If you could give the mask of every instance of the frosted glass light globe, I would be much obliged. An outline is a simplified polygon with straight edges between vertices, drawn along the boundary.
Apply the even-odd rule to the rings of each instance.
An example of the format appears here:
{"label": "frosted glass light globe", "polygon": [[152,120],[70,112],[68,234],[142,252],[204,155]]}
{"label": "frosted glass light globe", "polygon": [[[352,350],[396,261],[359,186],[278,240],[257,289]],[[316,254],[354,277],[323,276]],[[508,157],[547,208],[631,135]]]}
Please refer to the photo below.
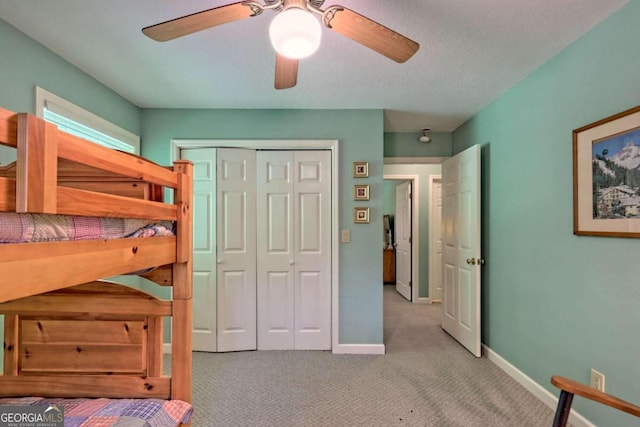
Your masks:
{"label": "frosted glass light globe", "polygon": [[269,32],[271,42],[274,48],[279,54],[292,59],[299,59],[307,57],[314,53],[319,48],[321,37],[321,26],[319,20],[306,11],[298,8],[290,8],[277,15],[271,22]]}

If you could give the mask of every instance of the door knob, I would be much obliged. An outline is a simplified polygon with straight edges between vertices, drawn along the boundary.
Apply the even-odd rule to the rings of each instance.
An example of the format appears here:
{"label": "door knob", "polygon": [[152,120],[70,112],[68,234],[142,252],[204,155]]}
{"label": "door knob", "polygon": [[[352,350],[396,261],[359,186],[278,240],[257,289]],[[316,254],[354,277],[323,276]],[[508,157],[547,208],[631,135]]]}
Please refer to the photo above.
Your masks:
{"label": "door knob", "polygon": [[466,260],[467,264],[474,265],[476,264],[476,262],[475,258],[469,258]]}
{"label": "door knob", "polygon": [[289,265],[294,265],[294,261],[292,260],[290,260],[289,263]]}
{"label": "door knob", "polygon": [[217,264],[221,264],[222,263],[222,259],[217,259]]}

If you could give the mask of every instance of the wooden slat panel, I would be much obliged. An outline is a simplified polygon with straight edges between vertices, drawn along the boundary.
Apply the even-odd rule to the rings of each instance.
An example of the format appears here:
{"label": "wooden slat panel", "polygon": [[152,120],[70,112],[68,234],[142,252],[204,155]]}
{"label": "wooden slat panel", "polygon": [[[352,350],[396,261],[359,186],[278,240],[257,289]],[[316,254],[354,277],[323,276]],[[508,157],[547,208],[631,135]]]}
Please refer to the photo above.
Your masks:
{"label": "wooden slat panel", "polygon": [[129,344],[142,345],[145,322],[141,321],[64,320],[33,320],[23,319],[21,323],[21,335],[23,344],[51,343],[106,344]]}
{"label": "wooden slat panel", "polygon": [[141,274],[140,276],[157,284],[161,286],[172,286],[173,282],[173,265],[164,265],[166,266],[159,267],[147,273]]}
{"label": "wooden slat panel", "polygon": [[79,284],[106,277],[110,277],[156,266],[169,264],[175,261],[176,237],[163,236],[150,238],[102,240],[62,242],[11,244],[0,245],[0,257],[3,261],[0,265],[0,302],[7,301]]}
{"label": "wooden slat panel", "polygon": [[141,290],[130,287],[129,286],[104,280],[99,280],[51,292],[48,294],[71,294],[80,297],[90,297],[98,293],[103,296],[109,295],[114,296],[138,297],[144,299],[158,299],[158,298]]}
{"label": "wooden slat panel", "polygon": [[18,375],[19,369],[18,361],[19,359],[19,321],[17,315],[6,315],[4,318],[4,375]]}
{"label": "wooden slat panel", "polygon": [[145,200],[149,200],[149,185],[144,183],[119,182],[99,181],[101,182],[91,181],[70,181],[60,182],[59,180],[61,186],[87,191],[97,192]]}
{"label": "wooden slat panel", "polygon": [[4,145],[13,147],[17,147],[17,115],[13,112],[0,108],[0,145]]}
{"label": "wooden slat panel", "polygon": [[15,200],[16,192],[16,184],[14,179],[4,178],[0,177],[0,211],[7,211],[14,212],[16,208],[16,198]]}
{"label": "wooden slat panel", "polygon": [[93,192],[64,187],[58,187],[58,201],[57,210],[59,214],[74,215],[134,218],[157,220],[175,220],[177,216],[177,209],[175,205],[143,200],[138,200],[120,196]]}
{"label": "wooden slat panel", "polygon": [[143,344],[133,345],[102,345],[82,343],[72,344],[39,344],[22,342],[20,361],[21,365],[20,370],[21,374],[42,373],[52,374],[58,372],[66,374],[97,374],[104,373],[142,375],[146,374],[146,359],[143,355]]}
{"label": "wooden slat panel", "polygon": [[21,212],[44,213],[56,214],[57,193],[57,137],[58,131],[56,127],[37,117],[23,113],[19,113],[18,119],[17,165],[16,176],[16,211]]}
{"label": "wooden slat panel", "polygon": [[192,352],[189,350],[192,349],[192,300],[173,300],[172,335],[172,381],[171,398],[191,402],[192,392]]}
{"label": "wooden slat panel", "polygon": [[0,396],[6,397],[17,396],[36,396],[70,398],[76,397],[107,398],[153,398],[166,399],[170,398],[170,377],[149,378],[118,376],[103,376],[89,375],[85,376],[71,375],[67,376],[63,375],[42,376],[38,375],[27,375],[29,376],[16,377],[0,376]]}
{"label": "wooden slat panel", "polygon": [[160,317],[148,317],[147,342],[148,344],[146,353],[148,358],[147,363],[147,375],[152,376],[162,376],[163,354],[163,319]]}
{"label": "wooden slat panel", "polygon": [[74,295],[37,295],[5,303],[0,308],[0,312],[7,313],[19,313],[24,316],[32,316],[37,313],[44,316],[63,315],[63,313],[90,313],[130,315],[134,316],[136,312],[144,315],[167,316],[171,315],[171,302],[158,300],[142,300],[138,298],[125,298],[96,295],[90,298],[80,299]]}
{"label": "wooden slat panel", "polygon": [[[58,157],[76,162],[144,181],[173,188],[177,188],[177,174],[172,171],[140,157],[123,153],[91,143],[73,135],[60,131],[58,136],[59,144]],[[86,144],[91,144],[91,149],[87,148]]]}

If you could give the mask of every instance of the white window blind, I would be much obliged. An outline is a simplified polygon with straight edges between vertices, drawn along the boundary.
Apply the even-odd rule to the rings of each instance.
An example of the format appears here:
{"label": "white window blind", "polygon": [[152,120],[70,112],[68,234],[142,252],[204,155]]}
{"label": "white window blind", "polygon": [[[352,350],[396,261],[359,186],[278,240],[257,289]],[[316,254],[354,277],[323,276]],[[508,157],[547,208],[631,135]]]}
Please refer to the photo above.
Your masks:
{"label": "white window blind", "polygon": [[57,125],[59,129],[66,132],[110,148],[131,153],[139,154],[139,136],[132,133],[80,107],[41,88],[36,87],[36,114],[47,121]]}
{"label": "white window blind", "polygon": [[44,112],[44,120],[57,125],[60,130],[80,137],[104,146],[118,150],[131,153],[135,153],[135,147],[129,144],[107,135],[89,127],[51,111],[45,107]]}

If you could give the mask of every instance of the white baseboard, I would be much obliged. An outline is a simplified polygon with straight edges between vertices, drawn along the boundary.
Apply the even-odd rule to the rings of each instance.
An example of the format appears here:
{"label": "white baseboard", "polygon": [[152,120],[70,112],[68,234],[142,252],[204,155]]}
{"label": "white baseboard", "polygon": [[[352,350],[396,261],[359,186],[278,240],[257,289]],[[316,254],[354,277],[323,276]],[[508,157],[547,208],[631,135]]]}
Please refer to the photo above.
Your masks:
{"label": "white baseboard", "polygon": [[[340,344],[337,349],[333,349],[333,354],[362,354],[385,355],[385,348],[384,344]],[[172,354],[172,347],[171,343],[163,343],[163,354]]]}
{"label": "white baseboard", "polygon": [[[558,403],[558,397],[554,395],[506,360],[501,356],[483,344],[483,352],[487,358],[540,400],[545,404],[555,411]],[[569,419],[569,423],[576,427],[597,427],[583,416],[572,409]]]}
{"label": "white baseboard", "polygon": [[431,299],[427,297],[419,297],[415,302],[419,304],[431,304]]}
{"label": "white baseboard", "polygon": [[333,348],[332,351],[333,354],[359,354],[363,355],[367,354],[372,355],[385,355],[385,348],[384,344],[339,344],[337,348]]}

